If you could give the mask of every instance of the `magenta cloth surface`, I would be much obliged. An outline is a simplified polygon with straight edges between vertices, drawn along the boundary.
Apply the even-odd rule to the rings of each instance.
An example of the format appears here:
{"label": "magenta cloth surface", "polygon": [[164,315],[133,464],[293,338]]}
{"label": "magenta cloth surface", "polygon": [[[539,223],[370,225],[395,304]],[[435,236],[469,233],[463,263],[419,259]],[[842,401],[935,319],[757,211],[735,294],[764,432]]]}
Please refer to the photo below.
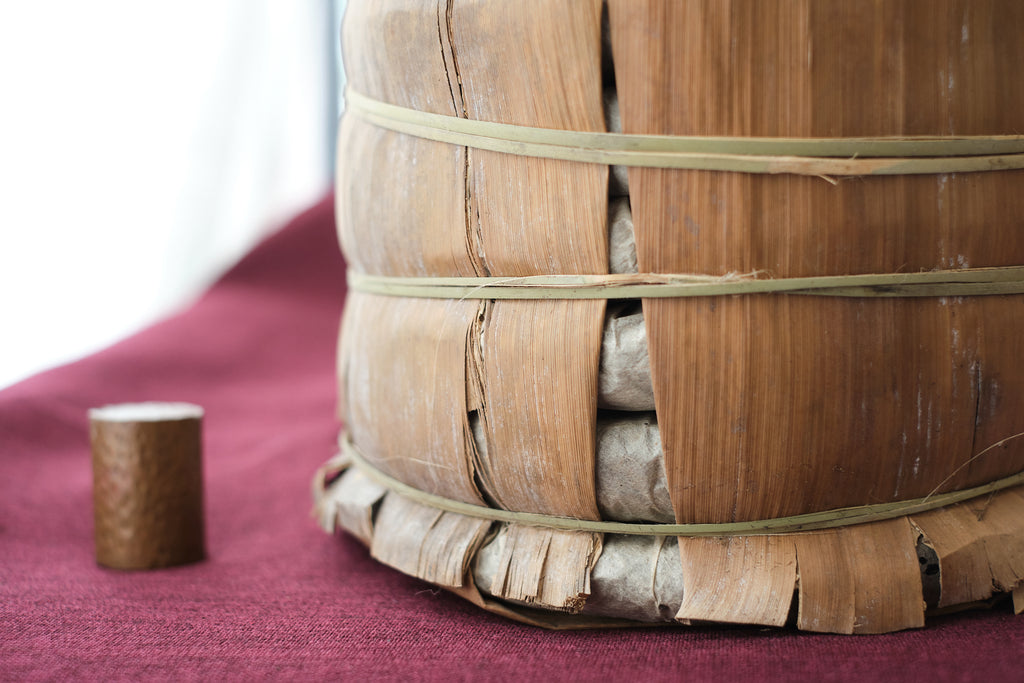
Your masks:
{"label": "magenta cloth surface", "polygon": [[[334,347],[344,292],[343,268],[333,230],[332,201],[329,197],[259,247],[190,309],[86,360],[45,373],[0,393],[0,678],[7,680],[250,680],[254,679],[551,680],[817,680],[1021,681],[1024,623],[1006,608],[932,619],[924,630],[879,636],[822,636],[777,629],[681,627],[553,633],[503,620],[372,561],[365,549],[348,536],[328,537],[311,520],[310,479],[315,469],[332,454],[335,435]],[[98,568],[93,556],[90,465],[86,409],[97,405],[142,400],[190,401],[203,405],[209,560],[170,570],[126,573]]]}

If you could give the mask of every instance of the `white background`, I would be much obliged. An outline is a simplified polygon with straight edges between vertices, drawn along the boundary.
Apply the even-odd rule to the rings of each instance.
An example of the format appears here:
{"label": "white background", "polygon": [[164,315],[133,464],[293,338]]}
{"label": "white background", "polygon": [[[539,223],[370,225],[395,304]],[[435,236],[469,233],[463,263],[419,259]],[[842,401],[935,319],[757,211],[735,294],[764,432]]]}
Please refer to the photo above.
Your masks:
{"label": "white background", "polygon": [[0,387],[40,370],[98,349],[186,304],[260,238],[327,191],[331,172],[333,127],[337,113],[336,56],[338,3],[327,0],[187,0],[172,2],[50,0],[0,3]]}

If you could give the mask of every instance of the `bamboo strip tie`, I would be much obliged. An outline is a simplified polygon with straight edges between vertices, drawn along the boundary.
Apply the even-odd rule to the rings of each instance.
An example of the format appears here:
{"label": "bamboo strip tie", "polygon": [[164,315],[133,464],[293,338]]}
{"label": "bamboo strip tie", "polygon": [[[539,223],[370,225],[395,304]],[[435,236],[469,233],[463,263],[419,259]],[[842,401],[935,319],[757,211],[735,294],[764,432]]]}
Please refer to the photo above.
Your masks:
{"label": "bamboo strip tie", "polygon": [[468,147],[511,154],[610,165],[773,174],[784,173],[824,177],[839,176],[892,175],[979,172],[1024,169],[1024,136],[1011,135],[991,136],[848,138],[777,138],[641,135],[548,129],[476,120],[427,112],[381,102],[350,89],[346,93],[347,111],[378,127],[426,139]]}
{"label": "bamboo strip tie", "polygon": [[348,271],[348,285],[354,291],[400,297],[463,299],[623,299],[742,295],[780,293],[803,295],[848,297],[926,297],[1024,294],[1024,266],[999,267],[919,272],[785,278],[757,278],[755,274],[716,276],[684,274],[551,275],[520,277],[404,277],[382,276]]}
{"label": "bamboo strip tie", "polygon": [[550,529],[646,536],[706,537],[775,535],[836,528],[892,519],[937,509],[1023,484],[1024,471],[972,488],[938,494],[908,500],[835,509],[786,517],[739,522],[686,524],[638,523],[587,520],[499,509],[466,503],[436,495],[405,484],[373,467],[344,432],[339,437],[340,455],[323,465],[324,470],[343,468],[349,462],[378,484],[410,500],[435,509],[481,519]]}

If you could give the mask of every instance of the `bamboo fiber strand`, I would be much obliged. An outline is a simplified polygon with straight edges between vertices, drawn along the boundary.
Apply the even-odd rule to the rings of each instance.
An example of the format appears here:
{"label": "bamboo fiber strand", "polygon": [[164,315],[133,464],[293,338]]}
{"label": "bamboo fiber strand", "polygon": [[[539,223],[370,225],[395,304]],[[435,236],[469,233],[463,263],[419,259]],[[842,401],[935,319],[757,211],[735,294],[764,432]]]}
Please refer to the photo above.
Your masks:
{"label": "bamboo fiber strand", "polygon": [[694,537],[767,535],[836,528],[891,519],[933,510],[1018,485],[1024,484],[1024,471],[977,487],[896,502],[849,507],[792,516],[740,522],[687,524],[654,524],[588,520],[498,509],[469,504],[435,495],[405,484],[373,467],[343,433],[338,441],[342,452],[371,479],[391,490],[424,506],[476,518],[552,529],[612,533],[632,535]]}
{"label": "bamboo fiber strand", "polygon": [[349,112],[378,127],[422,138],[467,147],[523,156],[620,166],[823,176],[900,175],[994,171],[1024,169],[1024,136],[903,137],[885,138],[793,138],[673,136],[606,133],[539,128],[442,115],[381,102],[350,89],[345,94]]}
{"label": "bamboo fiber strand", "polygon": [[556,275],[513,277],[396,277],[372,275],[349,270],[348,285],[352,290],[390,296],[423,298],[462,299],[623,299],[698,297],[772,293],[848,297],[920,297],[1002,295],[1024,293],[1024,266],[999,267],[905,273],[893,273],[762,279],[748,275],[638,274],[582,275]]}

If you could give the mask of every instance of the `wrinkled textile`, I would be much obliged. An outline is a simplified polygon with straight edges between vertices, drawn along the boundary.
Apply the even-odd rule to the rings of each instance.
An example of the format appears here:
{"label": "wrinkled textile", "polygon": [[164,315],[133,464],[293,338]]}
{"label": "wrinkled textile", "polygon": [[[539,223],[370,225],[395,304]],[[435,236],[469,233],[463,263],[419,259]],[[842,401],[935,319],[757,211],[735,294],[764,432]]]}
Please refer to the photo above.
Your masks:
{"label": "wrinkled textile", "polygon": [[[214,680],[363,678],[417,680],[900,680],[942,681],[1018,679],[1024,644],[1024,618],[1013,618],[1008,608],[931,619],[925,630],[870,637],[827,636],[756,628],[702,627],[575,632],[550,632],[509,622],[372,561],[361,544],[346,535],[330,538],[310,519],[310,480],[315,469],[333,453],[336,432],[334,352],[345,287],[329,197],[262,244],[190,309],[90,358],[34,377],[0,394],[0,679]],[[93,558],[90,466],[86,409],[103,404],[154,399],[195,402],[205,407],[204,438],[209,560],[195,565],[150,572],[122,572],[98,568]]]}

